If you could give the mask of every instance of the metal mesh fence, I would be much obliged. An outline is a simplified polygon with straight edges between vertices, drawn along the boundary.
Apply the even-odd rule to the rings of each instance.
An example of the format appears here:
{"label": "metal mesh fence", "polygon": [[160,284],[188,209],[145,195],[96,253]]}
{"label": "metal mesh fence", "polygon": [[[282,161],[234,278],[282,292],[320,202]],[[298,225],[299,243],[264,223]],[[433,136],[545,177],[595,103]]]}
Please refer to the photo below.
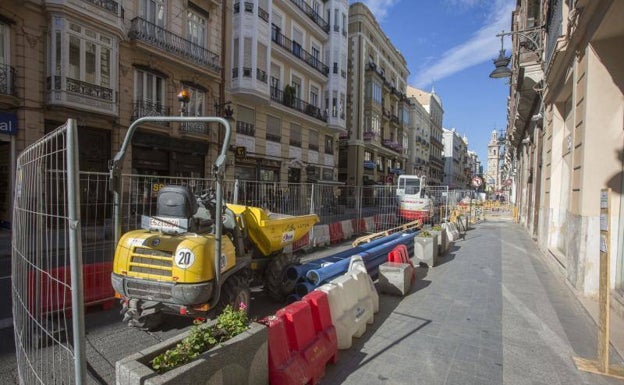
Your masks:
{"label": "metal mesh fence", "polygon": [[80,247],[79,213],[74,203],[79,201],[76,188],[77,184],[76,130],[74,121],[68,123],[49,134],[25,150],[18,158],[15,188],[13,216],[14,229],[12,243],[12,291],[14,331],[19,380],[23,384],[52,383],[81,384],[84,379],[84,324],[82,304],[81,274],[80,263],[77,252]]}

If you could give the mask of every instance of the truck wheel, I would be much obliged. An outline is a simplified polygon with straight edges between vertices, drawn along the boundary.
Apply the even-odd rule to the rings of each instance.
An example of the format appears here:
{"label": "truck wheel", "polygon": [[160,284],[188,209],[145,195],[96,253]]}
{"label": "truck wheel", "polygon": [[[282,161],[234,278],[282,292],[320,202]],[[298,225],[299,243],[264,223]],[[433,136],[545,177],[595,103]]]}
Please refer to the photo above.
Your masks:
{"label": "truck wheel", "polygon": [[241,304],[247,309],[247,313],[249,313],[249,309],[251,297],[251,293],[248,279],[241,275],[236,274],[226,279],[221,288],[221,292],[219,302],[217,306],[217,315],[223,311],[227,305],[231,305],[234,310],[238,310],[241,306]]}
{"label": "truck wheel", "polygon": [[144,330],[152,330],[161,324],[163,319],[162,314],[156,303],[148,303],[148,306],[143,306],[140,300],[133,299],[128,302],[128,304],[122,307],[123,320],[128,322],[128,326],[138,328]]}
{"label": "truck wheel", "polygon": [[299,257],[293,254],[282,254],[275,257],[269,262],[265,272],[264,290],[271,299],[277,302],[284,302],[287,296],[293,293],[295,288],[296,282],[288,279],[286,274],[289,267],[299,264]]}

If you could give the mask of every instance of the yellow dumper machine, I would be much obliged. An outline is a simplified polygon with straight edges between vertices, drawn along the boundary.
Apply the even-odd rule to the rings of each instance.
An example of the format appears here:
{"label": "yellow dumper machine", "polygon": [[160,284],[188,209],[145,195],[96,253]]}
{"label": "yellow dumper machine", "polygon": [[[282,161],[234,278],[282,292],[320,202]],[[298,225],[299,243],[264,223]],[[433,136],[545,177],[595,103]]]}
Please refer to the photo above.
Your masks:
{"label": "yellow dumper machine", "polygon": [[[262,208],[223,203],[223,182],[227,151],[231,134],[229,123],[222,118],[202,117],[150,117],[136,120],[130,127],[121,149],[111,163],[111,183],[114,199],[115,238],[117,242],[111,278],[113,288],[122,303],[122,313],[128,325],[148,329],[158,326],[164,313],[192,316],[210,317],[221,311],[228,303],[234,307],[249,306],[251,284],[263,284],[267,295],[278,301],[283,301],[295,288],[286,278],[286,271],[291,265],[300,263],[297,256],[283,249],[303,237],[319,219],[315,214],[296,216],[270,213]],[[119,203],[120,197],[119,168],[136,127],[142,123],[155,121],[180,122],[192,121],[217,122],[225,127],[225,139],[214,167],[215,188],[196,197],[187,186],[172,185],[161,188],[158,195],[156,216],[141,216],[141,228],[120,235]]]}

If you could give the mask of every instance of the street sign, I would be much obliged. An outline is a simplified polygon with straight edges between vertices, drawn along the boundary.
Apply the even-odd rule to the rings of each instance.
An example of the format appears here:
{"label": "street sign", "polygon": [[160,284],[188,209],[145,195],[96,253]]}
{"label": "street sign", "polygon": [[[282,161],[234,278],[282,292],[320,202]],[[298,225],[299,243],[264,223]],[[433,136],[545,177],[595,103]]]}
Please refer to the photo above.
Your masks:
{"label": "street sign", "polygon": [[471,183],[473,187],[477,188],[481,186],[483,181],[482,180],[480,177],[476,176],[472,178]]}

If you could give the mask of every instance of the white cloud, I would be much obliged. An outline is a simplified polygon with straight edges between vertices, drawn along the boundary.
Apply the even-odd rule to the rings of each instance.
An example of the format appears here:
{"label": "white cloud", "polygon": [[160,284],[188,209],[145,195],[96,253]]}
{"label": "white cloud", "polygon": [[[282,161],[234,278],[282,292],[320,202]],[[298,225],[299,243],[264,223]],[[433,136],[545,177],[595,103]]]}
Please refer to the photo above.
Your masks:
{"label": "white cloud", "polygon": [[396,4],[399,0],[363,0],[362,3],[366,5],[374,16],[378,23],[381,23],[387,17],[389,9]]}
{"label": "white cloud", "polygon": [[[500,38],[495,35],[503,30],[509,30],[511,14],[515,6],[513,0],[498,0],[492,3],[492,8],[486,18],[485,23],[481,28],[474,33],[470,39],[444,52],[441,57],[433,61],[433,65],[427,67],[423,67],[416,71],[413,82],[417,87],[422,88],[434,82],[473,66],[489,60],[496,56],[500,48]],[[465,3],[474,3],[478,0],[453,0]],[[509,47],[509,43],[505,46]]]}

